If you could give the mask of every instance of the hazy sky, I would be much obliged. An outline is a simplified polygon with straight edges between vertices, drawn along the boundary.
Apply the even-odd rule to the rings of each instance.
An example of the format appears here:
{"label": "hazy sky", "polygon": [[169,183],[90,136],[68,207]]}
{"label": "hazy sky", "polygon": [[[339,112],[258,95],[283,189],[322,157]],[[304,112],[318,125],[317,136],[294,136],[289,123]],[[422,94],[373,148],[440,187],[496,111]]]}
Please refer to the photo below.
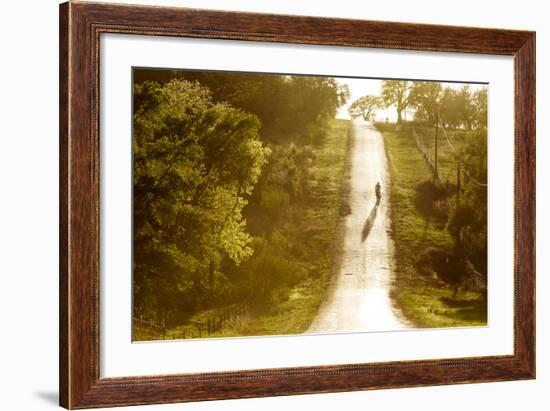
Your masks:
{"label": "hazy sky", "polygon": [[[376,79],[343,78],[342,78],[336,78],[336,81],[340,84],[347,84],[350,91],[350,97],[347,103],[338,110],[337,118],[345,119],[349,119],[348,108],[354,101],[363,96],[368,95],[380,95],[382,80]],[[387,117],[390,122],[395,122],[397,118],[395,107],[390,107],[387,109],[382,109],[377,111],[376,116],[376,121],[384,121]],[[461,88],[465,83],[442,83],[444,87]],[[474,91],[487,86],[478,84],[470,84],[472,90]],[[412,115],[410,111],[402,114],[408,118]]]}

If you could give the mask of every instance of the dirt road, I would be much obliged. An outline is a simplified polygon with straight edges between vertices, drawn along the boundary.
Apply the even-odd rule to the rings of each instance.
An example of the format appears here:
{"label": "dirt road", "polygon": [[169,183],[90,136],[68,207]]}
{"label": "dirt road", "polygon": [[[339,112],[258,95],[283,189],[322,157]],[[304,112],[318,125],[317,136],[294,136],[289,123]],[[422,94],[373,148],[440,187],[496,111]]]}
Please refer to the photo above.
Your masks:
{"label": "dirt road", "polygon": [[[351,213],[345,219],[343,250],[342,260],[338,274],[332,283],[326,299],[307,333],[320,333],[374,331],[387,331],[411,327],[389,297],[390,288],[393,276],[391,265],[393,257],[393,243],[388,233],[390,229],[390,218],[388,204],[388,193],[390,178],[382,135],[372,124],[356,121],[353,123],[354,139],[351,155],[350,203]],[[376,205],[375,186],[378,181],[382,187],[382,197],[380,203]]]}

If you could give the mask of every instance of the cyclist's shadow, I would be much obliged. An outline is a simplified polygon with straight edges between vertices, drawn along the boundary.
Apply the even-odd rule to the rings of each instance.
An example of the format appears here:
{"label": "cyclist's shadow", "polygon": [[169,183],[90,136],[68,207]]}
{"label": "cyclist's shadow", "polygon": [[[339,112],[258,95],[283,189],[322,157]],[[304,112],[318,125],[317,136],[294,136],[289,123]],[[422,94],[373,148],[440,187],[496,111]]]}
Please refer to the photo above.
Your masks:
{"label": "cyclist's shadow", "polygon": [[377,215],[377,213],[379,206],[380,202],[380,198],[378,198],[374,206],[371,210],[367,219],[365,222],[362,232],[362,238],[361,240],[363,243],[368,236],[371,230]]}

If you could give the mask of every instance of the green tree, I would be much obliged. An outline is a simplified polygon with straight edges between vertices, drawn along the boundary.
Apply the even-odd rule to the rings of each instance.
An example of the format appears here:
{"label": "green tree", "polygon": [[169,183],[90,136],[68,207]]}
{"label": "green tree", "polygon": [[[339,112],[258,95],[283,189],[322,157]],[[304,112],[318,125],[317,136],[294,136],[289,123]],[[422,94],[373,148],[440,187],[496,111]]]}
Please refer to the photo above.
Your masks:
{"label": "green tree", "polygon": [[[305,246],[295,240],[301,236],[301,227],[295,222],[296,214],[310,206],[310,191],[315,183],[315,159],[313,146],[321,142],[330,127],[327,120],[334,118],[337,110],[349,97],[349,90],[330,78],[260,74],[136,69],[134,102],[136,183],[134,187],[135,211],[135,280],[134,285],[136,308],[156,318],[179,316],[172,323],[185,321],[186,315],[232,303],[240,299],[259,296],[267,305],[271,294],[277,294],[276,289],[287,286],[303,276],[302,260]],[[261,173],[247,172],[248,160],[261,158]],[[254,177],[253,183],[244,182],[240,175]],[[161,167],[166,167],[166,175],[158,182]],[[268,251],[277,255],[274,259],[263,258]],[[277,281],[283,271],[288,275],[286,280]],[[178,93],[167,92],[178,83]],[[175,190],[181,179],[186,185]],[[167,103],[168,95],[179,95]]]}
{"label": "green tree", "polygon": [[[334,78],[306,76],[290,76],[285,79],[286,85],[286,97],[284,101],[284,105],[280,110],[280,118],[278,130],[282,141],[295,141],[305,145],[317,145],[323,140],[329,120],[335,117],[337,110],[347,99],[350,91],[345,87],[340,87]],[[271,105],[277,102],[271,101]]]}
{"label": "green tree", "polygon": [[165,85],[170,79],[185,79],[189,81],[197,81],[211,91],[213,101],[224,102],[256,115],[261,121],[260,138],[265,142],[278,144],[292,142],[305,145],[320,142],[324,135],[327,119],[333,118],[338,108],[346,102],[349,97],[349,91],[346,86],[339,85],[334,78],[310,76],[291,76],[267,74],[210,72],[198,71],[163,71],[138,68],[135,72],[136,83],[140,84],[148,80],[153,80]]}
{"label": "green tree", "polygon": [[475,92],[472,99],[472,103],[474,107],[474,124],[477,129],[486,130],[488,126],[487,108],[488,104],[487,99],[487,87],[483,87],[483,88]]}
{"label": "green tree", "polygon": [[410,93],[413,83],[409,81],[391,80],[384,80],[382,84],[381,94],[385,107],[393,106],[396,108],[397,116],[397,124],[402,122],[402,112],[407,109],[410,103]]}
{"label": "green tree", "polygon": [[[242,212],[253,189],[270,152],[259,140],[258,133],[260,126],[257,117],[225,104],[213,103],[207,88],[184,80],[173,80],[162,86],[154,82],[145,82],[134,86],[134,126],[133,139],[134,161],[134,293],[137,310],[159,319],[169,319],[172,311],[181,311],[201,303],[197,296],[216,298],[226,285],[219,269],[222,259],[227,258],[238,264],[253,253]],[[198,293],[203,289],[209,289],[209,293]]]}
{"label": "green tree", "polygon": [[[469,265],[482,274],[486,274],[487,266],[488,239],[487,234],[487,185],[486,152],[486,138],[483,132],[474,131],[469,143],[464,149],[461,163],[462,179],[460,190],[457,194],[460,198],[460,203],[456,203],[449,217],[447,228],[455,239],[455,254]],[[462,279],[467,271],[463,270],[461,275]]]}
{"label": "green tree", "polygon": [[360,117],[366,121],[373,121],[376,112],[382,105],[382,101],[379,96],[368,95],[359,98],[352,103],[349,108],[348,112],[351,118],[356,118]]}
{"label": "green tree", "polygon": [[480,123],[486,125],[487,101],[487,94],[485,88],[473,93],[472,92],[470,85],[464,85],[459,89],[449,87],[443,88],[439,101],[439,109],[442,121],[446,127],[455,128],[462,127],[467,130],[480,127]]}
{"label": "green tree", "polygon": [[420,82],[415,82],[410,93],[410,105],[416,108],[415,116],[415,120],[421,120],[429,122],[431,124],[435,124],[438,119],[438,113],[443,93],[441,83],[435,82]]}
{"label": "green tree", "polygon": [[470,130],[472,129],[474,122],[474,118],[476,114],[476,108],[472,102],[471,89],[469,85],[463,85],[457,93],[457,113],[465,129]]}
{"label": "green tree", "polygon": [[459,102],[456,90],[450,87],[446,87],[443,91],[440,102],[440,113],[442,122],[445,128],[456,128],[461,124]]}

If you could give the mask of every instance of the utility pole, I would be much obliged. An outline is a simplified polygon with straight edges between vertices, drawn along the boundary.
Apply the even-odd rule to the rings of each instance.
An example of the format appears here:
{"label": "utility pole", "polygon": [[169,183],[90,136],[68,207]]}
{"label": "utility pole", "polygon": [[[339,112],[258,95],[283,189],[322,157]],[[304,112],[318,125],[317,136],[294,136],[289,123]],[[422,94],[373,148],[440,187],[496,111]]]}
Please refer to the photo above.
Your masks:
{"label": "utility pole", "polygon": [[456,187],[457,185],[456,194],[456,210],[458,210],[460,203],[461,180],[461,164],[462,163],[458,162],[457,173],[457,180]]}
{"label": "utility pole", "polygon": [[[458,212],[460,204],[461,179],[461,163],[459,160],[457,170],[457,181],[456,186],[457,184],[456,195],[456,209],[455,213],[459,213]],[[458,234],[457,232],[456,245],[457,249],[459,248],[461,243],[462,238],[462,228],[460,228]]]}
{"label": "utility pole", "polygon": [[435,145],[434,164],[434,180],[437,181],[438,173],[438,125],[439,123],[436,119],[435,130]]}

